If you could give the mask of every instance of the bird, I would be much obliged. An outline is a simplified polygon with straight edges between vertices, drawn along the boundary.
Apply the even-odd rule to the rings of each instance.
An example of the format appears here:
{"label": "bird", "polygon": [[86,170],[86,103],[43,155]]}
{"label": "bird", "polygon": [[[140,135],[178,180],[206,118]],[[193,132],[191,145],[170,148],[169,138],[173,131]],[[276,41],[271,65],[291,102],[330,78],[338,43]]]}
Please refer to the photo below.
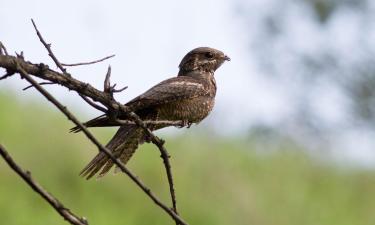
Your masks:
{"label": "bird", "polygon": [[[184,56],[179,65],[179,71],[176,77],[169,78],[157,84],[142,94],[125,104],[131,111],[136,113],[143,120],[148,120],[159,121],[163,120],[172,121],[183,121],[183,125],[197,124],[207,117],[214,107],[216,91],[216,82],[214,76],[214,72],[226,61],[230,61],[230,58],[221,51],[210,47],[199,47],[190,51]],[[137,125],[131,124],[127,124],[121,126],[106,146],[115,157],[119,159],[122,163],[126,164],[135,152],[139,145],[147,141],[147,136],[142,128]],[[115,163],[103,152],[99,152],[83,169],[79,174],[87,179],[89,179],[99,173],[98,178],[107,174]],[[105,114],[84,123],[85,127],[101,127],[110,126],[110,120]],[[148,124],[146,127],[153,131],[166,127],[167,125],[155,125]],[[79,127],[73,127],[70,131],[75,132],[82,131]],[[121,119],[127,119],[126,116],[120,116]]]}

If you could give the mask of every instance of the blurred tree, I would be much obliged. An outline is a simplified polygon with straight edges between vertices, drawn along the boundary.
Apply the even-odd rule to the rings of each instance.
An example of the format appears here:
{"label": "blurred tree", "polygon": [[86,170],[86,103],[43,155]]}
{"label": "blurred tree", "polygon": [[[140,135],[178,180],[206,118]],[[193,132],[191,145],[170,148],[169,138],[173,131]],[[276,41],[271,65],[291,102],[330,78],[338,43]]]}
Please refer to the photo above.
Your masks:
{"label": "blurred tree", "polygon": [[[271,79],[277,80],[284,89],[287,94],[291,112],[288,118],[282,118],[278,125],[284,133],[291,127],[299,137],[306,135],[315,138],[324,136],[328,133],[343,129],[370,129],[375,130],[375,64],[374,60],[375,52],[375,2],[367,0],[287,0],[283,1],[271,0],[260,6],[260,1],[240,1],[238,9],[248,29],[249,37],[250,54],[254,54],[253,58],[258,60],[259,69]],[[257,3],[258,7],[252,7]]]}

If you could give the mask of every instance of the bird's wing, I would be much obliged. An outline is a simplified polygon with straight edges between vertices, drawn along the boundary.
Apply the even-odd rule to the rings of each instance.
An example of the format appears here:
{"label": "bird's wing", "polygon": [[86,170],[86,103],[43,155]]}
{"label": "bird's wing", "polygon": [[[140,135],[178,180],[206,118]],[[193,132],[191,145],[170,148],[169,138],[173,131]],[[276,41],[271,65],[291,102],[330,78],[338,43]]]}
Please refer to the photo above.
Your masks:
{"label": "bird's wing", "polygon": [[147,91],[139,96],[128,102],[126,105],[130,107],[134,111],[141,110],[145,108],[168,103],[185,99],[189,99],[208,94],[208,92],[204,85],[194,78],[188,77],[179,76],[165,80],[151,88]]}
{"label": "bird's wing", "polygon": [[[138,113],[144,109],[148,109],[151,107],[176,101],[193,98],[206,95],[208,92],[204,85],[197,80],[193,78],[189,77],[180,76],[165,80],[151,88],[147,91],[127,103],[126,106],[130,107],[130,110]],[[84,123],[85,126],[90,127],[94,127],[113,126],[113,125],[105,114]],[[72,132],[78,132],[82,130],[77,126],[69,130]]]}

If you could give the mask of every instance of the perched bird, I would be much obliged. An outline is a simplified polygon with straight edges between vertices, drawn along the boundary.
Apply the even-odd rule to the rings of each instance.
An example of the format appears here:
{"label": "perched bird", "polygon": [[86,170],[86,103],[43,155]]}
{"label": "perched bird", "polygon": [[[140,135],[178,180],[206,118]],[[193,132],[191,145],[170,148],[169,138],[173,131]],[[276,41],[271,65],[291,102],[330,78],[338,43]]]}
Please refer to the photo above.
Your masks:
{"label": "perched bird", "polygon": [[[216,93],[216,83],[214,77],[214,72],[222,65],[224,61],[231,59],[220,51],[212,48],[204,47],[199,47],[189,52],[182,60],[179,66],[179,71],[178,76],[163,81],[137,97],[125,104],[143,120],[153,120],[184,121],[184,124],[189,125],[202,121],[210,112],[214,105],[214,100]],[[114,136],[106,146],[111,151],[114,156],[118,158],[125,164],[129,160],[140,144],[147,140],[146,136],[143,129],[136,125],[123,125],[118,130]],[[89,179],[100,171],[99,177],[103,176],[110,170],[114,163],[104,153],[100,152],[79,174]],[[109,125],[109,118],[103,115],[83,124],[88,127],[100,127]],[[156,130],[165,127],[161,125],[148,125],[149,130]],[[77,126],[71,129],[74,132],[81,131]],[[127,117],[120,116],[121,120]]]}

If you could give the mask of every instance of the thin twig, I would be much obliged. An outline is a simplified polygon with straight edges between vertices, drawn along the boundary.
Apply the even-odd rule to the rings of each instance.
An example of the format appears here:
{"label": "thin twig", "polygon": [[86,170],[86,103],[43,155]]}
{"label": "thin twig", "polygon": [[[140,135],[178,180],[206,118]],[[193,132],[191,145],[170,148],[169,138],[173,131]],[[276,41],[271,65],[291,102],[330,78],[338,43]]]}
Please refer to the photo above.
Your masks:
{"label": "thin twig", "polygon": [[70,223],[74,225],[88,225],[87,220],[76,215],[67,208],[56,198],[48,192],[33,179],[29,171],[25,171],[19,166],[17,164],[11,157],[6,150],[5,147],[0,144],[0,153],[1,155],[7,163],[25,182],[36,192],[54,208],[62,217]]}
{"label": "thin twig", "polygon": [[0,77],[0,81],[1,80],[5,79],[13,75],[15,73],[6,73],[6,74]]}
{"label": "thin twig", "polygon": [[115,56],[115,54],[108,56],[104,57],[104,58],[89,62],[74,63],[72,64],[61,63],[62,66],[67,66],[71,67],[76,66],[89,65],[101,62],[111,58]]}
{"label": "thin twig", "polygon": [[104,87],[103,89],[105,93],[110,93],[111,86],[110,85],[111,68],[111,67],[109,64],[107,71],[104,82]]}
{"label": "thin twig", "polygon": [[[177,207],[177,203],[174,186],[173,178],[170,161],[169,160],[170,157],[164,145],[165,141],[160,139],[152,133],[152,132],[147,126],[140,118],[140,117],[133,112],[128,109],[126,113],[135,124],[141,127],[146,133],[148,137],[150,137],[152,143],[157,146],[161,154],[166,171],[170,192],[172,203],[173,211],[178,215]],[[113,94],[116,90],[115,89],[116,83],[112,87],[110,83],[111,67],[109,66],[104,82],[104,92],[108,94],[113,100]],[[108,112],[109,119],[114,119],[116,120],[118,113],[111,107]],[[121,108],[125,107],[124,105],[120,105]],[[176,225],[179,225],[178,221],[176,221]]]}
{"label": "thin twig", "polygon": [[115,88],[117,84],[111,85],[110,80],[111,72],[111,68],[109,65],[108,68],[105,78],[104,83],[104,92],[108,94],[113,98],[113,94],[121,92],[127,89],[128,87],[126,86],[120,89],[115,89]]}
{"label": "thin twig", "polygon": [[32,23],[37,34],[37,35],[44,46],[47,50],[49,54],[49,55],[53,60],[58,68],[65,74],[67,74],[67,72],[65,68],[63,68],[63,67],[54,54],[51,49],[51,44],[49,44],[44,40],[35,23],[33,19],[31,19]]}
{"label": "thin twig", "polygon": [[[153,144],[157,146],[161,154],[161,156],[163,160],[167,175],[169,186],[171,197],[173,207],[173,211],[178,215],[177,207],[177,203],[174,186],[173,178],[170,161],[169,160],[170,157],[165,147],[164,146],[165,141],[159,138],[155,135],[152,132],[142,120],[135,113],[130,111],[128,115],[138,126],[142,127],[146,134],[150,139]],[[126,106],[120,105],[120,109]],[[176,220],[176,224],[178,224],[177,222]]]}
{"label": "thin twig", "polygon": [[92,101],[88,98],[85,96],[81,94],[78,95],[87,103],[91,106],[102,112],[107,113],[107,109],[103,108],[105,107],[100,106]]}
{"label": "thin twig", "polygon": [[[38,84],[43,85],[49,85],[54,84],[56,83],[50,82],[42,82]],[[22,89],[24,91],[34,86],[32,85],[30,85]]]}
{"label": "thin twig", "polygon": [[184,225],[188,224],[181,218],[179,216],[175,211],[170,209],[164,204],[152,193],[150,189],[143,184],[143,182],[138,179],[136,175],[133,174],[130,170],[126,168],[124,164],[117,158],[92,135],[89,131],[73,114],[69,112],[67,108],[64,106],[57,100],[47,91],[41,86],[19,65],[17,61],[14,61],[17,70],[21,75],[24,78],[30,83],[43,95],[52,103],[64,114],[68,117],[67,118],[77,125],[77,126],[81,128],[85,135],[98,147],[99,151],[103,152],[125,173],[154,201],[154,203],[160,207],[174,219],[178,223]]}
{"label": "thin twig", "polygon": [[8,55],[7,49],[6,48],[2,43],[0,40],[0,55],[3,55],[3,51],[4,51],[5,55]]}
{"label": "thin twig", "polygon": [[114,89],[114,87],[117,85],[115,84],[114,83],[112,92],[115,93],[119,93],[127,89],[129,87],[127,86],[126,86],[122,88],[118,89]]}

